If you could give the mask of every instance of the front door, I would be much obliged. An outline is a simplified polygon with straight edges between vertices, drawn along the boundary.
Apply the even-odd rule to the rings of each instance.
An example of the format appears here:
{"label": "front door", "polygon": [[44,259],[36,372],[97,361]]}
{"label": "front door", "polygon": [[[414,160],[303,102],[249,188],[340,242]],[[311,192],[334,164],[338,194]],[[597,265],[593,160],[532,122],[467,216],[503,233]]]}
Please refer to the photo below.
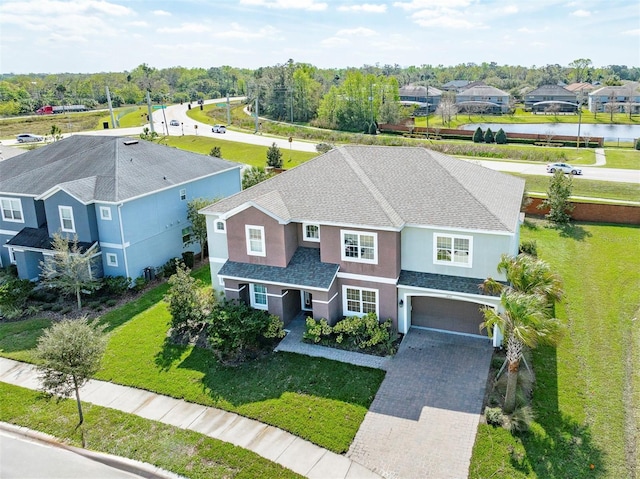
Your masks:
{"label": "front door", "polygon": [[312,311],[312,294],[309,292],[305,291],[301,291],[301,309],[304,311]]}

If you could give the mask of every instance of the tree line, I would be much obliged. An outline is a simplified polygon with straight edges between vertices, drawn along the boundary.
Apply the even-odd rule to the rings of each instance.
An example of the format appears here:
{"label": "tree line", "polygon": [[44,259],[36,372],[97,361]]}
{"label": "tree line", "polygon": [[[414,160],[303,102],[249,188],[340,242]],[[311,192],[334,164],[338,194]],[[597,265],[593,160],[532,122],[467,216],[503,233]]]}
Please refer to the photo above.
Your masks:
{"label": "tree line", "polygon": [[90,109],[107,103],[105,86],[110,88],[112,103],[116,106],[142,103],[148,91],[155,104],[186,102],[209,98],[242,95],[253,105],[258,100],[259,114],[277,120],[305,123],[316,121],[319,126],[327,126],[345,130],[366,131],[372,123],[392,121],[398,114],[394,105],[398,88],[411,83],[438,87],[452,80],[480,81],[508,92],[518,101],[528,91],[544,84],[567,83],[584,81],[615,85],[627,80],[640,81],[640,67],[621,65],[594,67],[590,59],[580,58],[565,66],[556,64],[531,67],[500,65],[494,62],[466,63],[453,66],[427,65],[402,67],[398,65],[364,65],[358,68],[322,69],[306,63],[295,62],[291,59],[284,63],[252,70],[225,66],[206,68],[175,67],[158,69],[143,63],[130,71],[86,74],[63,73],[55,74],[0,75],[0,116],[28,115],[44,105],[84,104]]}

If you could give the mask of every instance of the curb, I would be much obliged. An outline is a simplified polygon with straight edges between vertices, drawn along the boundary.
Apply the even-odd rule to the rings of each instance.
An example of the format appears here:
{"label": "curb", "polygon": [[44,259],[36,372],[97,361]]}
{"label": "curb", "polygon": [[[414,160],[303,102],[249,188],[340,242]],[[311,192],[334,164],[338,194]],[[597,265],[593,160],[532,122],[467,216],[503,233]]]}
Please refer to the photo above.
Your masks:
{"label": "curb", "polygon": [[147,479],[184,479],[184,477],[169,471],[164,470],[156,466],[146,463],[122,457],[81,448],[65,444],[55,437],[51,435],[24,427],[2,422],[0,422],[0,430],[16,435],[25,437],[55,447],[61,448],[116,469],[140,476]]}

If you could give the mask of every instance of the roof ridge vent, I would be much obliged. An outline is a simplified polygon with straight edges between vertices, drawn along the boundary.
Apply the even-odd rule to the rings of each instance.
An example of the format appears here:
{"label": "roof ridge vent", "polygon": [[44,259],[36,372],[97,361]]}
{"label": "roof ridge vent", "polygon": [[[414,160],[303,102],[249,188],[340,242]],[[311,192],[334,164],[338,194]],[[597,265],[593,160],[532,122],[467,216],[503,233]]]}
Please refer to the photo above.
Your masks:
{"label": "roof ridge vent", "polygon": [[133,139],[131,140],[126,140],[122,143],[124,143],[124,145],[128,146],[136,144],[138,144],[138,140]]}

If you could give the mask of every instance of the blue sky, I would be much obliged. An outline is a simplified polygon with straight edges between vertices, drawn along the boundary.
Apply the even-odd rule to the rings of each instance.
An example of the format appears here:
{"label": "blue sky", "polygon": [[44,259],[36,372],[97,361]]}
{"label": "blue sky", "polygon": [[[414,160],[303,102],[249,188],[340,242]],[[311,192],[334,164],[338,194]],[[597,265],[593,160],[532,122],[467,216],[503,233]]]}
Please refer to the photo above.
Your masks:
{"label": "blue sky", "polygon": [[142,63],[158,68],[177,66],[206,68],[224,65],[252,68],[283,63],[291,59],[325,68],[338,68],[368,64],[430,65],[492,62],[530,67],[551,64],[566,65],[576,58],[590,58],[595,66],[615,64],[640,66],[640,0],[510,0],[401,0],[395,1],[355,0],[200,0],[1,0],[0,5],[0,73],[127,71]]}

